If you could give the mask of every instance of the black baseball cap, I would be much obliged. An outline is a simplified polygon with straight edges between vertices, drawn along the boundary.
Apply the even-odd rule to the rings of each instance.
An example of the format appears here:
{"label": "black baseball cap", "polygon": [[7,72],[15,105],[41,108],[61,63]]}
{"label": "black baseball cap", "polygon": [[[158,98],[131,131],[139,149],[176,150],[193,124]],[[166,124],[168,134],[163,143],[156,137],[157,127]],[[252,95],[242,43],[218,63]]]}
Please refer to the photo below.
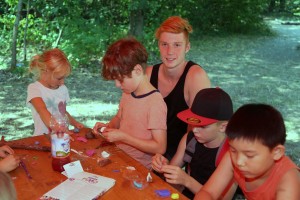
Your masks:
{"label": "black baseball cap", "polygon": [[232,101],[230,97],[226,92],[219,88],[206,88],[199,91],[195,97],[191,108],[178,113],[177,117],[186,123],[195,126],[205,126],[214,123],[218,121],[226,121],[230,119],[233,113],[233,108]]}

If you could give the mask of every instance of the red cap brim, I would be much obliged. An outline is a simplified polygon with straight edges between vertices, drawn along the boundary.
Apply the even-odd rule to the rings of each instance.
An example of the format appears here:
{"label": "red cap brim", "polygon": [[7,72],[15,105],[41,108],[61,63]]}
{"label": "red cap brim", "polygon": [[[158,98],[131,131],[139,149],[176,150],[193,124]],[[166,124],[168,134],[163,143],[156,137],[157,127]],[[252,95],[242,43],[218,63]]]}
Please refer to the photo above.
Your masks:
{"label": "red cap brim", "polygon": [[205,126],[216,122],[219,121],[219,120],[208,118],[203,117],[195,114],[189,109],[187,109],[177,114],[177,117],[181,120],[190,125],[197,126]]}

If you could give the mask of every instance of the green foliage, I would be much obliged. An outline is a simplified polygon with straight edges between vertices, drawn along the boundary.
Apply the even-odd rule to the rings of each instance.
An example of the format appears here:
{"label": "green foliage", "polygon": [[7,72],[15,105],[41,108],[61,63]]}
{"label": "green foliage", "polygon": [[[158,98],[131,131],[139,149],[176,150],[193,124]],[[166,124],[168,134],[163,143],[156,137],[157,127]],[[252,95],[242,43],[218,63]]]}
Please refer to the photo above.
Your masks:
{"label": "green foliage", "polygon": [[263,20],[262,14],[267,5],[265,0],[199,0],[197,6],[195,6],[191,13],[198,13],[190,16],[190,20],[193,25],[200,31],[204,34],[213,32],[218,33],[240,33],[245,34],[255,32],[263,33],[267,30]]}
{"label": "green foliage", "polygon": [[287,0],[286,9],[287,10],[289,11],[289,10],[296,16],[300,17],[300,0],[289,0],[288,2]]}
{"label": "green foliage", "polygon": [[[244,34],[268,31],[268,27],[264,24],[262,14],[264,10],[268,7],[269,0],[162,0],[152,1],[142,0],[138,1],[128,0],[79,0],[75,1],[65,0],[39,1],[31,0],[28,18],[28,29],[25,31],[26,19],[26,9],[28,1],[23,1],[23,5],[18,33],[17,50],[18,63],[23,60],[25,52],[23,52],[24,38],[26,33],[27,55],[28,59],[35,54],[40,53],[46,49],[58,47],[65,51],[74,67],[94,67],[95,60],[100,60],[109,44],[118,39],[127,35],[130,28],[130,18],[132,12],[142,11],[143,21],[143,34],[136,36],[146,47],[150,55],[150,63],[159,62],[159,57],[156,40],[154,36],[155,31],[162,21],[173,15],[177,15],[188,19],[197,33],[206,34],[240,33]],[[0,54],[0,60],[2,64],[8,65],[10,57],[10,48],[12,41],[12,32],[16,14],[17,0],[8,0],[0,2],[1,7],[0,24],[1,29],[0,46],[2,50]],[[299,12],[300,0],[290,1],[287,0],[287,9],[293,10],[293,12]],[[195,34],[191,36],[200,36]]]}

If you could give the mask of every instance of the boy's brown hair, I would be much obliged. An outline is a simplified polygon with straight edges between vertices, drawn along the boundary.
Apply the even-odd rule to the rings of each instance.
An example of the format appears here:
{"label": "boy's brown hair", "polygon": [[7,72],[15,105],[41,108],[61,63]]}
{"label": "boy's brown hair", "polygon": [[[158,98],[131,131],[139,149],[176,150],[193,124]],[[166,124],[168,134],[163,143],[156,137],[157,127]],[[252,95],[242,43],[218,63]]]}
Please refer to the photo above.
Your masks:
{"label": "boy's brown hair", "polygon": [[148,54],[145,47],[138,41],[132,37],[128,37],[119,40],[109,46],[102,60],[102,76],[107,80],[116,80],[122,81],[125,76],[131,77],[131,73],[137,64],[141,65],[144,70],[146,69],[147,65]]}

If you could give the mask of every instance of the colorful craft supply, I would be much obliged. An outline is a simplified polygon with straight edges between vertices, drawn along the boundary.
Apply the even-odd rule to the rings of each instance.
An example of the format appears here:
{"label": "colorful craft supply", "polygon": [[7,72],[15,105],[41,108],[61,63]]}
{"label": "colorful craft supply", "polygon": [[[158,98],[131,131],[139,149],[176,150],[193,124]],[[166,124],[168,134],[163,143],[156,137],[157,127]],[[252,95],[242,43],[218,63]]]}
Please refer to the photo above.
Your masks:
{"label": "colorful craft supply", "polygon": [[24,162],[23,161],[22,159],[20,162],[20,165],[24,170],[26,174],[26,175],[29,179],[33,179],[32,178],[29,172],[28,171],[26,166]]}
{"label": "colorful craft supply", "polygon": [[172,194],[171,193],[169,190],[165,189],[160,189],[162,190],[155,190],[155,192],[158,196],[163,197],[168,197]]}
{"label": "colorful craft supply", "polygon": [[87,139],[83,137],[77,137],[76,141],[77,140],[83,142],[85,142],[86,144],[87,140]]}
{"label": "colorful craft supply", "polygon": [[179,199],[179,194],[177,193],[172,193],[171,195],[171,199],[175,200]]}
{"label": "colorful craft supply", "polygon": [[136,181],[133,181],[133,183],[136,188],[141,189],[143,186],[143,184]]}
{"label": "colorful craft supply", "polygon": [[103,152],[102,150],[101,155],[103,158],[108,158],[110,155],[108,152],[104,151]]}
{"label": "colorful craft supply", "polygon": [[81,131],[79,129],[75,127],[73,131],[75,133],[79,133]]}
{"label": "colorful craft supply", "polygon": [[86,155],[88,155],[90,157],[94,155],[95,151],[95,149],[89,149],[91,150],[86,150]]}

